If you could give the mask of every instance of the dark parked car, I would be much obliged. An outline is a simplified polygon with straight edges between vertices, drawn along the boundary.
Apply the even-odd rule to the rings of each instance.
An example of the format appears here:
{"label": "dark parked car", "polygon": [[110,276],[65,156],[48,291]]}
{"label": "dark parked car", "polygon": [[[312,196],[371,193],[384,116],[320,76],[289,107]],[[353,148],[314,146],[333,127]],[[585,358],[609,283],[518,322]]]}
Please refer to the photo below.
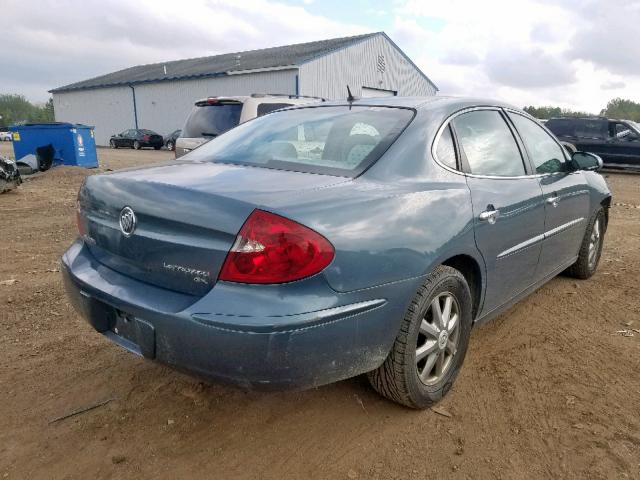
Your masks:
{"label": "dark parked car", "polygon": [[496,316],[561,272],[586,280],[597,270],[606,229],[611,195],[604,179],[596,172],[602,165],[597,156],[578,152],[571,157],[552,135],[522,111],[503,104],[438,96],[431,98],[377,98],[287,109],[251,120],[223,134],[171,164],[87,177],[79,192],[77,217],[79,236],[62,258],[66,289],[73,304],[99,332],[133,353],[245,388],[309,388],[367,372],[372,386],[385,397],[410,407],[423,408],[440,399],[450,389],[463,362],[472,327]]}
{"label": "dark parked car", "polygon": [[640,127],[637,123],[626,120],[614,120],[601,117],[594,118],[553,118],[547,121],[545,125],[551,131],[562,141],[567,143],[570,150],[580,150],[594,153],[601,157],[606,168],[623,168],[640,169]]}
{"label": "dark parked car", "polygon": [[151,147],[157,150],[161,148],[164,144],[164,140],[162,136],[150,130],[142,129],[129,129],[111,137],[110,142],[110,147],[113,148],[127,147],[137,149],[148,147]]}
{"label": "dark parked car", "polygon": [[177,138],[179,137],[181,133],[181,129],[177,129],[179,130],[176,130],[164,137],[164,144],[165,146],[168,150],[175,151],[175,147]]}

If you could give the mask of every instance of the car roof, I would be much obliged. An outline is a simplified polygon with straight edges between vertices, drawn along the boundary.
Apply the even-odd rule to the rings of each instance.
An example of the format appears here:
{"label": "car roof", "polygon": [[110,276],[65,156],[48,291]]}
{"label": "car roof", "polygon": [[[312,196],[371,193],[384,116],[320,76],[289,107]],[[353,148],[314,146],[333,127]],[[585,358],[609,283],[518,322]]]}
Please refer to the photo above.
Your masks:
{"label": "car roof", "polygon": [[412,108],[419,110],[447,110],[454,112],[462,109],[480,106],[491,106],[509,108],[520,110],[521,109],[505,102],[483,98],[448,96],[437,95],[428,97],[401,97],[397,96],[389,97],[378,97],[358,98],[352,102],[345,100],[323,102],[321,106],[358,105],[367,105]]}
{"label": "car roof", "polygon": [[253,94],[255,95],[239,96],[213,96],[202,98],[195,102],[195,104],[206,102],[210,98],[215,98],[222,101],[236,101],[244,103],[250,100],[254,100],[259,103],[261,102],[265,103],[278,103],[278,102],[298,104],[314,102],[318,102],[322,99],[313,97],[304,97],[306,96],[297,97],[294,95],[290,96],[285,94],[280,95],[274,94]]}
{"label": "car roof", "polygon": [[595,116],[584,116],[580,117],[553,117],[548,120],[561,120],[566,121],[585,120],[596,120],[607,121],[612,120],[605,117]]}

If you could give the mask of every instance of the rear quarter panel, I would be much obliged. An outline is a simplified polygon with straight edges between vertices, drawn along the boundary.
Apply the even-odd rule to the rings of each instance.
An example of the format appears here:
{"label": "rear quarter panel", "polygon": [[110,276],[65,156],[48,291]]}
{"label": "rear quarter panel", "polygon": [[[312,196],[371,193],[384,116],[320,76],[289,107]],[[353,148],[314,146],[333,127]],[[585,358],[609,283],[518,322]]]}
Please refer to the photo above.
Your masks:
{"label": "rear quarter panel", "polygon": [[362,289],[426,275],[444,260],[456,255],[465,254],[473,257],[484,271],[483,263],[474,242],[471,198],[465,177],[446,170],[433,162],[430,152],[430,137],[439,125],[423,121],[418,116],[414,122],[371,169],[352,181],[310,192],[281,206],[275,206],[275,213],[279,213],[307,225],[327,237],[335,247],[336,257],[324,273],[332,288],[341,292]]}

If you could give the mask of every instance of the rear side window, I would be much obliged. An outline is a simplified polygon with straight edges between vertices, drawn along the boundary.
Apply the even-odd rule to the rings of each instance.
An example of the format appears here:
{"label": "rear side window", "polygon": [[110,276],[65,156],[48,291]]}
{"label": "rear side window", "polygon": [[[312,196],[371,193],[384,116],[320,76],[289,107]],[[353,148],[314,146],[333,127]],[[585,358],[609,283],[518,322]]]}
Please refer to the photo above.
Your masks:
{"label": "rear side window", "polygon": [[608,136],[608,122],[596,119],[592,120],[588,119],[580,119],[575,121],[575,136],[579,138],[602,140],[606,139]]}
{"label": "rear side window", "polygon": [[456,117],[453,122],[461,149],[466,157],[470,169],[470,173],[479,175],[502,176],[520,176],[525,174],[524,164],[518,147],[511,131],[499,112],[491,110],[477,110]]}
{"label": "rear side window", "polygon": [[448,125],[443,131],[436,148],[436,154],[437,158],[442,164],[454,169],[456,168],[456,158],[454,144],[450,128]]}
{"label": "rear side window", "polygon": [[242,103],[219,103],[210,105],[208,104],[195,106],[189,116],[183,129],[182,136],[186,138],[213,138],[238,125],[239,124],[242,107]]}
{"label": "rear side window", "polygon": [[575,125],[573,121],[569,119],[549,119],[544,125],[557,136],[564,136],[571,137],[575,136]]}
{"label": "rear side window", "polygon": [[300,108],[273,113],[247,122],[224,135],[204,145],[190,154],[190,159],[257,166],[312,173],[321,173],[352,177],[357,175],[380,158],[414,117],[414,111],[406,108],[355,106],[328,106]]}
{"label": "rear side window", "polygon": [[534,122],[527,118],[517,114],[508,113],[520,135],[525,145],[534,166],[535,171],[539,174],[560,172],[565,171],[565,159],[563,149],[554,141],[550,135]]}
{"label": "rear side window", "polygon": [[283,103],[262,103],[257,106],[257,116],[261,116],[271,112],[277,110],[291,106],[293,104]]}

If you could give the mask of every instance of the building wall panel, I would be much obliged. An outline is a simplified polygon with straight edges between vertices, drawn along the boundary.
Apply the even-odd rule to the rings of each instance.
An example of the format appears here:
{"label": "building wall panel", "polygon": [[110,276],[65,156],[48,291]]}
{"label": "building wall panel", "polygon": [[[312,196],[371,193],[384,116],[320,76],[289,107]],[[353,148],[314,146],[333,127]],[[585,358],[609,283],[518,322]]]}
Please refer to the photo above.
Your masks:
{"label": "building wall panel", "polygon": [[[150,129],[164,135],[182,127],[195,101],[208,96],[248,95],[254,93],[295,93],[297,68],[267,72],[248,73],[200,79],[134,85],[138,123],[139,128]],[[130,128],[135,128],[135,118],[133,106],[133,95],[130,87],[117,87],[53,93],[55,117],[57,121],[88,124],[95,126],[96,145],[107,146],[111,135]]]}
{"label": "building wall panel", "polygon": [[294,94],[297,69],[231,75],[204,79],[144,84],[136,86],[136,95],[139,127],[156,131],[164,135],[182,127],[195,102],[200,99],[210,96],[224,96],[247,95],[254,93],[279,93]]}
{"label": "building wall panel", "polygon": [[78,123],[95,126],[96,145],[107,145],[109,138],[113,134],[135,126],[131,88],[125,87],[109,88],[53,93],[53,102],[56,121],[63,122]]}
{"label": "building wall panel", "polygon": [[359,43],[311,61],[300,67],[300,94],[321,96],[331,99],[344,99],[347,95],[346,86],[348,85],[354,95],[361,96],[363,87],[397,91],[398,96],[428,96],[435,95],[437,91],[433,84],[422,76],[413,64],[409,61],[382,35],[377,35]]}

